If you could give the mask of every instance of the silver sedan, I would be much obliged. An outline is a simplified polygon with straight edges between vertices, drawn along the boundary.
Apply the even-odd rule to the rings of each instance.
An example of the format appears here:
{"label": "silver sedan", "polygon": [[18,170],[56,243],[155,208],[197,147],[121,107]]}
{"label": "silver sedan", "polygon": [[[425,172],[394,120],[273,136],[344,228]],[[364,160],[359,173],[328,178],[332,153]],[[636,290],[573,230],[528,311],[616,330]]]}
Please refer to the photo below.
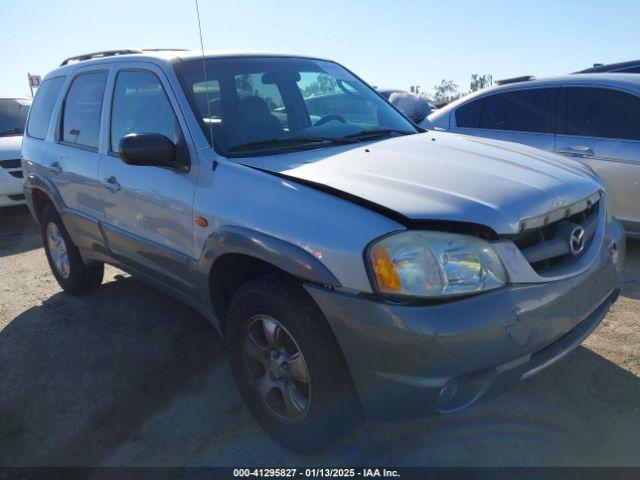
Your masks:
{"label": "silver sedan", "polygon": [[602,178],[608,189],[609,202],[615,215],[621,220],[629,237],[640,237],[640,75],[630,74],[604,73],[587,75],[571,75],[541,80],[530,80],[505,84],[501,86],[481,91],[463,98],[431,114],[421,125],[427,128],[435,128],[470,135],[517,142],[578,159],[588,165]]}

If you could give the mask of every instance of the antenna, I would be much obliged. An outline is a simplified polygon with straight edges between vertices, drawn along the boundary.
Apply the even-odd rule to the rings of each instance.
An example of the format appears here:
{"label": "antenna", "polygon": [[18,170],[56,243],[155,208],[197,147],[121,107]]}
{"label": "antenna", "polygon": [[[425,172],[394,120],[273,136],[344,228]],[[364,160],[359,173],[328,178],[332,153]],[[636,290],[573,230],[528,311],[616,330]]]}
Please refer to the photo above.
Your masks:
{"label": "antenna", "polygon": [[[209,95],[209,86],[208,82],[205,58],[202,32],[199,9],[198,0],[195,0],[196,11],[197,15],[199,35],[201,47],[202,62],[203,72],[205,84],[205,96],[207,107],[208,123],[211,145],[212,143],[212,152],[213,150],[213,137],[212,118],[210,102]],[[214,170],[216,165],[215,159],[213,163]]]}

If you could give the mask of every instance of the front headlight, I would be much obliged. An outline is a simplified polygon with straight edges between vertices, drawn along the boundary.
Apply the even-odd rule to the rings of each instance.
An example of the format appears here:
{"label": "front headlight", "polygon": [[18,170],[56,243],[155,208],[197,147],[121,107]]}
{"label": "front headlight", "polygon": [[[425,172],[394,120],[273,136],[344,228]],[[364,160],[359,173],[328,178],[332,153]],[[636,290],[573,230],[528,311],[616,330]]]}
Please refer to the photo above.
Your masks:
{"label": "front headlight", "polygon": [[383,294],[394,296],[429,297],[439,297],[464,294],[497,288],[505,284],[507,280],[507,275],[501,261],[489,243],[479,238],[452,233],[425,231],[405,231],[385,237],[370,246],[367,252],[368,260],[377,291]]}

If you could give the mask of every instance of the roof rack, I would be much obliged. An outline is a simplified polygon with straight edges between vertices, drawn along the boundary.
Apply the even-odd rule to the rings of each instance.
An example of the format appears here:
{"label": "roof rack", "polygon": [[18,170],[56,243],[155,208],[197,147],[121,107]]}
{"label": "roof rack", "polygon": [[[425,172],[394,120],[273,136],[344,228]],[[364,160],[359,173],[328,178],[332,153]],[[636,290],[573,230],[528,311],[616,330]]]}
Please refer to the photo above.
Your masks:
{"label": "roof rack", "polygon": [[521,82],[533,80],[536,77],[529,75],[525,75],[527,76],[522,76],[498,80],[495,83],[498,85],[503,85]]}
{"label": "roof rack", "polygon": [[157,52],[168,51],[188,51],[188,49],[178,48],[145,48],[141,50],[144,51]]}
{"label": "roof rack", "polygon": [[96,58],[100,58],[130,54],[138,54],[146,52],[176,51],[187,51],[186,49],[176,48],[146,48],[144,49],[133,49],[111,50],[95,52],[71,57],[64,60],[59,66],[63,66],[73,62],[79,62]]}
{"label": "roof rack", "polygon": [[122,50],[112,50],[95,52],[76,56],[70,57],[64,60],[59,66],[64,66],[72,62],[79,62],[96,58],[102,58],[106,57],[122,55],[131,54],[139,54],[144,52],[141,50],[126,49]]}

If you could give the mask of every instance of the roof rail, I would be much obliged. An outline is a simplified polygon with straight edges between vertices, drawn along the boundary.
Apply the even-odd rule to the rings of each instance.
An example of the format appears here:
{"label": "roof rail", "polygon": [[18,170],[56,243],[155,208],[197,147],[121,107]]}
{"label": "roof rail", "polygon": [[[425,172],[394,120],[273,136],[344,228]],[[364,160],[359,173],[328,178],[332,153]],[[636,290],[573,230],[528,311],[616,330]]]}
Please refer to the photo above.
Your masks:
{"label": "roof rail", "polygon": [[98,58],[102,58],[111,56],[115,56],[129,54],[136,54],[143,53],[143,50],[124,49],[122,50],[112,50],[95,52],[76,56],[70,57],[64,60],[59,66],[64,66],[72,62],[79,62],[91,59]]}
{"label": "roof rail", "polygon": [[188,51],[188,49],[178,48],[145,48],[141,50],[144,51],[155,52],[170,51]]}
{"label": "roof rail", "polygon": [[521,82],[533,80],[536,77],[529,75],[525,76],[522,76],[498,80],[495,83],[498,85],[503,85]]}

